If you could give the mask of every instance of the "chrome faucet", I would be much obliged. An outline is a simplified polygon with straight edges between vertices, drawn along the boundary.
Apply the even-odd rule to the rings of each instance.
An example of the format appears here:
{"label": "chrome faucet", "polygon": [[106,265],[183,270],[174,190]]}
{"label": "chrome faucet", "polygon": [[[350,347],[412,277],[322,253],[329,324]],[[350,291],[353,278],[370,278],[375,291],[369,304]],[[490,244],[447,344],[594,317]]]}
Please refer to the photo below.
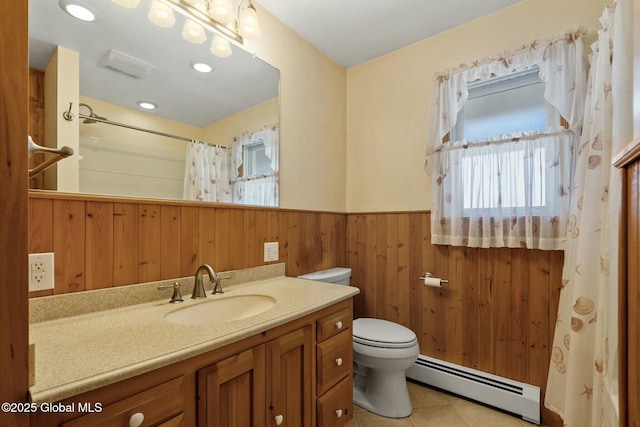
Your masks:
{"label": "chrome faucet", "polygon": [[215,272],[211,266],[207,264],[203,264],[196,270],[194,286],[191,298],[194,299],[206,298],[206,292],[204,288],[203,277],[203,272],[207,272],[209,276],[210,282],[215,284],[214,289],[214,294],[218,294],[223,293],[220,283],[221,279],[219,275]]}

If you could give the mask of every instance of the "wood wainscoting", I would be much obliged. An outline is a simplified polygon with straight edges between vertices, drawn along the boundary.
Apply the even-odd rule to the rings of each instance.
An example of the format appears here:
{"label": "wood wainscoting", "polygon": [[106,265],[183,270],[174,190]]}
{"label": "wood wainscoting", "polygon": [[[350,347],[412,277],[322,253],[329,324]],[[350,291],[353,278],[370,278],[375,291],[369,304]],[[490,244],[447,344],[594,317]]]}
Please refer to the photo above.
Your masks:
{"label": "wood wainscoting", "polygon": [[[561,285],[563,252],[520,249],[482,249],[434,245],[430,244],[430,214],[426,212],[403,213],[349,214],[347,225],[347,265],[353,269],[352,284],[360,288],[361,293],[355,300],[355,317],[377,317],[400,323],[410,328],[418,335],[421,354],[538,386],[544,397]],[[427,287],[419,279],[427,271],[450,282],[441,288]],[[556,425],[559,418],[543,409],[543,422]]]}
{"label": "wood wainscoting", "polygon": [[[182,277],[193,275],[200,264],[207,263],[212,265],[217,272],[266,265],[263,261],[263,242],[279,241],[279,262],[286,262],[286,276],[294,276],[346,263],[346,214],[341,214],[185,202],[147,201],[38,192],[31,192],[29,198],[29,253],[55,252],[55,294],[73,292]],[[31,296],[51,295],[51,291],[31,292]]]}

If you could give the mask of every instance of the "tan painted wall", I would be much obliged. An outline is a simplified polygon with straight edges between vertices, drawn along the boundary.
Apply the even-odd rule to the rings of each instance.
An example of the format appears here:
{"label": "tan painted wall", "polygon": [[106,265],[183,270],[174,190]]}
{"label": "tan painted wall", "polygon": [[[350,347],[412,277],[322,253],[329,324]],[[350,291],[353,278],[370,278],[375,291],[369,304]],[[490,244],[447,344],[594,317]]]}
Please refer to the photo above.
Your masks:
{"label": "tan painted wall", "polygon": [[431,194],[428,176],[424,170],[424,161],[434,73],[454,66],[516,48],[537,38],[544,39],[581,26],[588,28],[587,47],[594,40],[598,19],[609,0],[525,0],[515,5],[465,25],[417,43],[347,70],[347,136],[347,212],[355,212],[413,210],[431,209]]}
{"label": "tan painted wall", "polygon": [[[66,121],[61,114],[69,109],[70,99],[76,106],[79,95],[79,58],[78,53],[62,47],[58,47],[46,67],[44,86],[45,96],[45,140],[34,142],[52,148],[60,148],[64,146],[68,146],[77,153],[79,148],[78,121]],[[78,156],[74,155],[65,159],[46,170],[44,176],[46,188],[69,192],[75,192],[79,190]]]}
{"label": "tan painted wall", "polygon": [[231,147],[234,137],[246,132],[256,131],[268,125],[278,124],[280,107],[278,98],[273,98],[248,109],[227,117],[202,128],[202,139],[208,142]]}
{"label": "tan painted wall", "polygon": [[245,41],[246,49],[280,70],[281,89],[280,94],[281,111],[280,120],[280,207],[340,212],[346,212],[346,70],[331,60],[299,35],[257,4],[262,35],[261,39]]}

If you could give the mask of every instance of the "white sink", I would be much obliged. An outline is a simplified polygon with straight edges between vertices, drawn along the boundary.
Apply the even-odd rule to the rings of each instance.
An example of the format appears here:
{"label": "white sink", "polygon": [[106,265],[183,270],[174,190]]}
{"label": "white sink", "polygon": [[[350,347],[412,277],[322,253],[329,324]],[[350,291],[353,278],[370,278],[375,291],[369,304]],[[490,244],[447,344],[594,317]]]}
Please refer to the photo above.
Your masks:
{"label": "white sink", "polygon": [[199,302],[194,305],[178,309],[166,314],[164,317],[167,321],[178,324],[186,324],[193,325],[209,323],[219,323],[247,318],[264,312],[275,305],[275,299],[269,296],[263,295],[237,295],[239,296],[223,297],[214,296],[206,301]]}

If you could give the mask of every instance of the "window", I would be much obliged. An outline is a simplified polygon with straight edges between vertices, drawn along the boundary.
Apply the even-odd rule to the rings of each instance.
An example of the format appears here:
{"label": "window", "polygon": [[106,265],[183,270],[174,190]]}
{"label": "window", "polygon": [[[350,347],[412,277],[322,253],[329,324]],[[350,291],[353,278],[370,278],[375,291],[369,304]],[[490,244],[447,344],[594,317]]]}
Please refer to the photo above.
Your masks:
{"label": "window", "polygon": [[501,77],[497,77],[484,81],[469,84],[468,88],[469,94],[467,101],[458,115],[456,125],[452,131],[451,140],[480,140],[518,132],[533,131],[543,131],[548,128],[546,121],[546,102],[544,98],[545,84],[538,76],[539,67],[533,67],[526,70]]}
{"label": "window", "polygon": [[244,151],[243,155],[244,177],[248,178],[268,174],[273,172],[271,165],[271,160],[266,156],[265,151],[266,148],[264,142],[256,142],[244,146]]}
{"label": "window", "polygon": [[[467,149],[458,163],[459,170],[452,172],[460,175],[463,182],[463,204],[465,216],[485,215],[498,208],[507,209],[516,214],[521,214],[527,206],[535,214],[556,214],[557,206],[553,196],[559,177],[556,171],[545,167],[545,162],[551,156],[557,155],[552,141],[543,143],[517,142],[507,141],[499,147],[480,146]],[[456,125],[452,130],[452,140],[485,140],[489,138],[498,139],[506,135],[521,134],[525,132],[543,132],[547,127],[546,102],[544,98],[544,83],[538,76],[538,67],[533,67],[524,71],[468,85],[469,97],[459,114]]]}
{"label": "window", "polygon": [[581,34],[571,32],[543,43],[536,41],[517,49],[438,73],[435,77],[426,152],[426,169],[431,177],[431,243],[436,244],[475,247],[503,247],[559,250],[564,248],[571,197],[574,147],[578,144],[586,96],[586,66],[583,55]]}

